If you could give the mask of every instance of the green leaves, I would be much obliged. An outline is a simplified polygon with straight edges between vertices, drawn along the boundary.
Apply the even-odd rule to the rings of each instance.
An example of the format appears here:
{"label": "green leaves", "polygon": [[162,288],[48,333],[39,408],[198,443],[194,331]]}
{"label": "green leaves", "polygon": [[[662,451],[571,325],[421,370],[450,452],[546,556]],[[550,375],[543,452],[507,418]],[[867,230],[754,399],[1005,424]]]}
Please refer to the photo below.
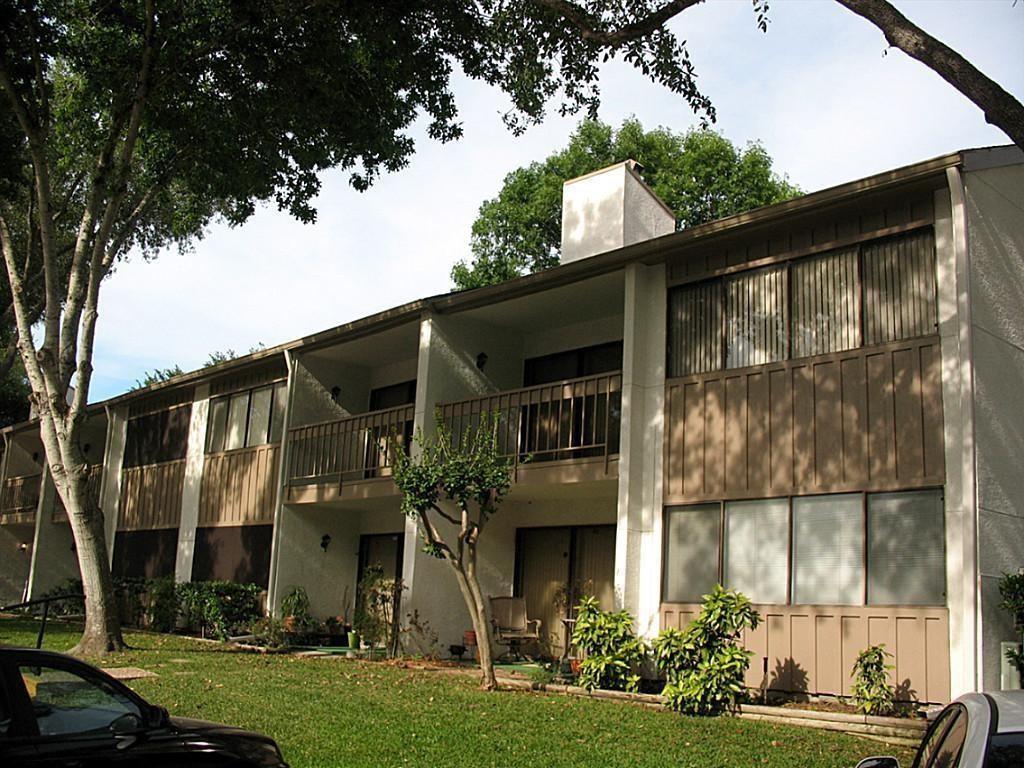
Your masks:
{"label": "green leaves", "polygon": [[663,693],[670,708],[688,714],[709,715],[732,709],[738,704],[744,691],[743,680],[752,654],[739,645],[744,629],[756,629],[761,619],[747,597],[738,592],[716,585],[713,591],[705,596],[701,614],[683,631],[667,628],[651,644],[657,666],[668,679]]}
{"label": "green leaves", "polygon": [[589,690],[600,688],[614,690],[638,691],[640,682],[639,669],[646,655],[646,645],[635,635],[633,618],[627,611],[605,612],[600,609],[597,599],[593,597],[584,597],[578,605],[571,643],[584,654],[580,666],[578,683]]}
{"label": "green leaves", "polygon": [[681,229],[796,196],[801,191],[772,170],[772,160],[760,144],[752,143],[742,150],[721,135],[709,130],[691,130],[682,134],[661,127],[646,132],[638,119],[626,119],[617,131],[595,119],[581,122],[564,149],[507,175],[497,197],[483,202],[471,231],[472,261],[456,263],[451,276],[457,288],[466,289],[497,283],[558,265],[561,238],[562,182],[625,160],[636,159],[644,168],[644,179],[676,214]]}
{"label": "green leaves", "polygon": [[891,658],[891,654],[885,651],[884,644],[870,646],[859,653],[852,670],[854,681],[852,692],[854,701],[859,711],[869,715],[888,715],[894,711],[895,694],[894,689],[888,682],[888,672],[893,666],[886,663],[886,658]]}

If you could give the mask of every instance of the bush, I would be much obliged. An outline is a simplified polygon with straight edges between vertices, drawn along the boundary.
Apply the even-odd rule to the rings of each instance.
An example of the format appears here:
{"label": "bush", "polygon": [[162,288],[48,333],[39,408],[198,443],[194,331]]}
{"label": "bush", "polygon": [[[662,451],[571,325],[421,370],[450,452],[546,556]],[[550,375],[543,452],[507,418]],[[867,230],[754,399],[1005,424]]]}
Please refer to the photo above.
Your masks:
{"label": "bush", "polygon": [[[84,611],[84,600],[79,596],[83,594],[83,585],[80,579],[69,579],[43,594],[41,598],[53,598],[67,596],[71,596],[66,599],[50,602],[48,612],[49,616],[62,616],[81,615]],[[30,610],[38,615],[42,615],[44,608],[44,604],[39,604]]]}
{"label": "bush", "polygon": [[888,715],[894,712],[895,693],[893,687],[889,684],[887,671],[893,666],[886,664],[886,658],[891,656],[881,644],[868,647],[859,654],[853,666],[853,699],[858,711],[870,715]]}
{"label": "bush", "polygon": [[572,638],[572,642],[584,655],[579,668],[579,685],[591,690],[598,688],[635,692],[639,690],[640,677],[638,673],[646,654],[645,644],[634,634],[632,617],[627,611],[607,612],[600,610],[597,600],[592,597],[584,597],[578,606]]}
{"label": "bush", "polygon": [[149,604],[148,609],[149,613],[150,627],[154,630],[160,632],[171,632],[176,628],[180,607],[176,583],[172,577],[159,578],[148,581]]}
{"label": "bush", "polygon": [[[1024,571],[1013,574],[1004,574],[1000,579],[999,588],[1002,599],[1000,607],[1011,614],[1017,633],[1024,633]],[[1024,678],[1024,649],[1007,649],[1006,659],[1015,666],[1022,678]]]}
{"label": "bush", "polygon": [[209,634],[221,640],[248,630],[261,615],[259,600],[261,588],[254,584],[241,584],[225,581],[179,583],[176,590],[181,612],[189,629],[199,629],[202,636]]}
{"label": "bush", "polygon": [[285,620],[289,620],[293,631],[300,634],[312,631],[316,623],[311,613],[309,597],[305,589],[299,585],[291,589],[281,601],[281,613]]}
{"label": "bush", "polygon": [[752,654],[741,647],[739,642],[744,628],[755,629],[760,622],[760,616],[745,596],[717,585],[711,594],[705,596],[701,614],[683,631],[668,629],[662,631],[652,645],[656,663],[667,680],[663,693],[670,708],[688,714],[709,715],[735,709],[744,694],[744,678]]}
{"label": "bush", "polygon": [[275,649],[283,647],[287,644],[287,636],[285,631],[283,622],[270,616],[266,616],[255,622],[252,627],[252,632],[257,643],[264,646],[269,649]]}

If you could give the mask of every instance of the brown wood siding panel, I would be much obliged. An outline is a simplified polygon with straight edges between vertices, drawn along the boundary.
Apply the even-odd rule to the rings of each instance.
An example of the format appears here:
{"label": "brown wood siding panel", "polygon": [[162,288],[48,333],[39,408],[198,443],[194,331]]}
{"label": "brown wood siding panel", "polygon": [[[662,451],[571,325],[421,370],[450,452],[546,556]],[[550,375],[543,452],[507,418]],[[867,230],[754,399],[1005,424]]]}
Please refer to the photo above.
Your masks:
{"label": "brown wood siding panel", "polygon": [[123,469],[118,524],[118,531],[149,530],[177,527],[179,523],[186,461],[183,459],[159,464]]}
{"label": "brown wood siding panel", "polygon": [[673,504],[734,498],[759,498],[795,494],[906,489],[939,485],[944,481],[939,339],[933,337],[737,371],[707,373],[666,382],[666,455],[665,503]]}
{"label": "brown wood siding panel", "polygon": [[273,521],[276,496],[280,446],[274,443],[230,452],[206,455],[201,490],[198,525],[203,526],[240,525],[267,523]]}
{"label": "brown wood siding panel", "polygon": [[[870,644],[883,642],[894,657],[889,676],[901,699],[944,704],[949,698],[948,611],[939,607],[788,606],[756,605],[763,621],[757,630],[744,632],[743,645],[754,654],[744,682],[750,687],[759,688],[766,682],[772,689],[823,695],[850,695],[852,665],[858,653]],[[699,613],[700,605],[664,602],[661,606],[661,627],[685,628]],[[766,656],[768,676],[766,681],[763,672]]]}

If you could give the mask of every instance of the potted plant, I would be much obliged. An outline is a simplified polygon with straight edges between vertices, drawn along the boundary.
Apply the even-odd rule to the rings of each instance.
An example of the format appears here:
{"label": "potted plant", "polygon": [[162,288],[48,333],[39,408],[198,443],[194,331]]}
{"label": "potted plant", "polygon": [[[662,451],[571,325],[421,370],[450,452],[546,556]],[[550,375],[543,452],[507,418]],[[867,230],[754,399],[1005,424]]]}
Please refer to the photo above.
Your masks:
{"label": "potted plant", "polygon": [[297,636],[306,633],[314,622],[310,610],[310,602],[306,590],[300,586],[296,586],[283,599],[281,605],[282,614],[284,618],[284,629],[287,634]]}

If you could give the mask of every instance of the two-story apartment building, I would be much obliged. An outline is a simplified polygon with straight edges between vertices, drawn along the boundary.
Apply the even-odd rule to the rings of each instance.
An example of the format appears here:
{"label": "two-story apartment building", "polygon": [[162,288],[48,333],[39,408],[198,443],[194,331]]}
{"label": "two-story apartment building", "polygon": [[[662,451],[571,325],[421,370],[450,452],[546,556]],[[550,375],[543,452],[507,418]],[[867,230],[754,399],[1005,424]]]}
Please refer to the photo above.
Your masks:
{"label": "two-story apartment building", "polygon": [[[349,612],[361,570],[375,563],[404,580],[403,614],[428,622],[441,652],[471,626],[448,567],[422,552],[413,524],[402,516],[385,445],[388,436],[433,432],[436,415],[458,433],[485,414],[497,414],[499,442],[513,464],[513,490],[481,540],[481,580],[485,594],[525,596],[530,616],[542,619],[547,653],[563,651],[565,609],[582,591],[633,613],[643,634],[686,623],[715,582],[739,589],[754,599],[765,621],[744,639],[754,654],[749,685],[826,694],[849,693],[852,659],[867,644],[883,642],[895,656],[893,678],[903,696],[934,702],[1002,683],[1001,643],[1017,640],[998,604],[997,578],[1024,565],[1024,473],[1019,472],[1024,423],[1024,159],[1018,149],[1004,147],[955,153],[682,231],[628,162],[565,184],[562,266],[496,286],[428,298],[98,404],[89,423],[89,441],[116,574],[252,581],[267,587],[271,608],[295,585],[307,589],[315,614]],[[73,543],[52,490],[32,423],[5,429],[0,506],[0,584],[5,598],[40,594],[76,572]]]}

